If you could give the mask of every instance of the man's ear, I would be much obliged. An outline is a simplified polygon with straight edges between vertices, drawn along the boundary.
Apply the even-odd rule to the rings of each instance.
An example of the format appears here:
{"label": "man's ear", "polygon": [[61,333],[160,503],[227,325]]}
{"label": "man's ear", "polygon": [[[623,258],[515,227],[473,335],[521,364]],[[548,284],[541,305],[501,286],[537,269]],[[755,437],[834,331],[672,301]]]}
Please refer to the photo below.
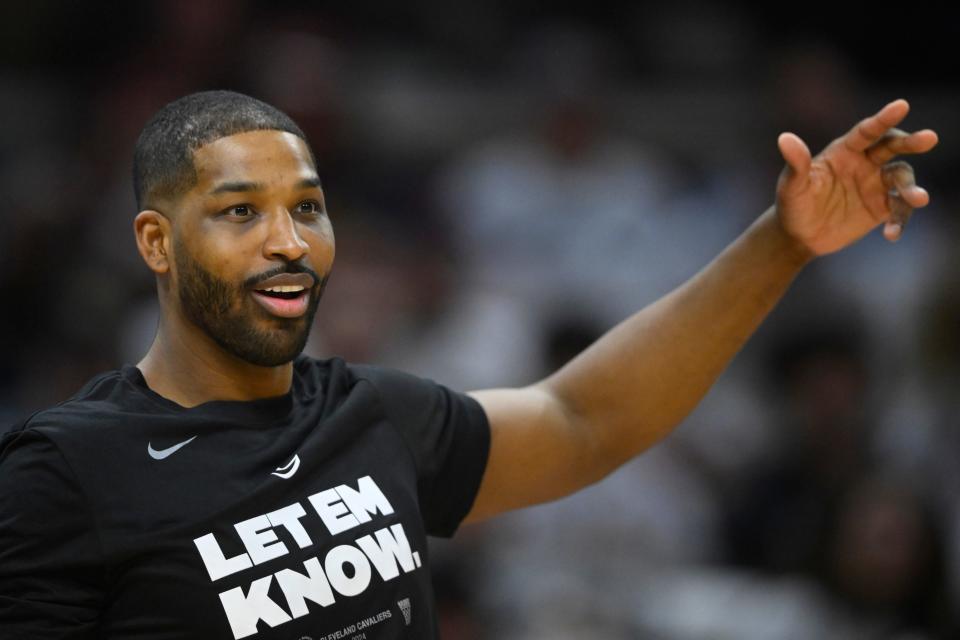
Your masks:
{"label": "man's ear", "polygon": [[169,219],[157,210],[145,210],[138,213],[134,221],[134,229],[138,250],[149,268],[156,274],[163,274],[168,272],[170,267],[170,250],[172,231]]}

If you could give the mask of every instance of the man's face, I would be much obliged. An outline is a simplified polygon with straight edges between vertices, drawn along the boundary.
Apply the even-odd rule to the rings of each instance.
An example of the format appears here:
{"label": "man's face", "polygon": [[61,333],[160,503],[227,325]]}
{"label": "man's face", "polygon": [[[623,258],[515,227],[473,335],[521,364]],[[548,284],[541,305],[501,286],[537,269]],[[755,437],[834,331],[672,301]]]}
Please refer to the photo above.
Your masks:
{"label": "man's face", "polygon": [[173,264],[171,284],[174,300],[184,318],[202,330],[223,349],[245,361],[260,366],[277,366],[291,361],[303,350],[334,255],[334,240],[317,175],[304,141],[292,134],[276,131],[253,131],[222,138],[202,147],[193,154],[198,177],[197,184],[179,199],[173,219]]}

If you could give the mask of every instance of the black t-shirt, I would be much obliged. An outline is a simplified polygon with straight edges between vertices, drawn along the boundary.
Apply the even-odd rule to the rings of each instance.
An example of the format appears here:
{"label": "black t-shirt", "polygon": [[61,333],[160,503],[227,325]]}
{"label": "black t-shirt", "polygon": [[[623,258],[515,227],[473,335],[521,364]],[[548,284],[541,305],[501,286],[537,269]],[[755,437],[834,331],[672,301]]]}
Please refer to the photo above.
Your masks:
{"label": "black t-shirt", "polygon": [[471,507],[489,454],[489,427],[481,407],[472,399],[425,380],[385,369],[301,357],[296,361],[293,387],[288,395],[249,402],[214,401],[187,410],[152,392],[133,365],[97,377],[68,402],[36,414],[0,441],[0,638],[79,638],[313,640],[436,638],[434,603],[427,565],[426,534],[450,536]]}

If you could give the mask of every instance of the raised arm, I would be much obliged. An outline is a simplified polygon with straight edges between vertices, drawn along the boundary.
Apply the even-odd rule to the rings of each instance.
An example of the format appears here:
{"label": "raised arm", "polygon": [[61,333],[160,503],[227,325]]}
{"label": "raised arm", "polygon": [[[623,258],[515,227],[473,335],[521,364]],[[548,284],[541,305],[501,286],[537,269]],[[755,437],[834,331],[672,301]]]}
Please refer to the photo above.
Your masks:
{"label": "raised arm", "polygon": [[471,392],[486,412],[493,430],[490,457],[479,493],[468,520],[479,520],[507,510],[555,499],[595,482],[666,435],[691,411],[786,290],[800,269],[814,257],[843,249],[882,223],[887,240],[897,240],[913,209],[928,204],[927,192],[915,184],[912,167],[903,162],[890,162],[896,155],[925,153],[937,144],[937,135],[930,129],[908,134],[895,128],[910,110],[905,100],[896,100],[855,126],[813,158],[801,138],[786,132],[777,141],[786,164],[777,185],[776,203],[713,261],[689,281],[619,324],[560,370],[530,387]]}

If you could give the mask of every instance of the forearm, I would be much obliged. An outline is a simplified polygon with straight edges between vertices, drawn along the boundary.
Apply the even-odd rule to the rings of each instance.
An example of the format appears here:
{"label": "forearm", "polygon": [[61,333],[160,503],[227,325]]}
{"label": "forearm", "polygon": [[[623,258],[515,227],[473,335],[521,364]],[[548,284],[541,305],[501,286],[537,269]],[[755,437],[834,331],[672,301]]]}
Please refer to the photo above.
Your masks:
{"label": "forearm", "polygon": [[589,431],[598,456],[599,473],[607,472],[662,438],[691,411],[780,298],[810,256],[786,235],[771,208],[711,263],[679,288],[622,322],[558,372],[539,384],[556,398],[572,422]]}

